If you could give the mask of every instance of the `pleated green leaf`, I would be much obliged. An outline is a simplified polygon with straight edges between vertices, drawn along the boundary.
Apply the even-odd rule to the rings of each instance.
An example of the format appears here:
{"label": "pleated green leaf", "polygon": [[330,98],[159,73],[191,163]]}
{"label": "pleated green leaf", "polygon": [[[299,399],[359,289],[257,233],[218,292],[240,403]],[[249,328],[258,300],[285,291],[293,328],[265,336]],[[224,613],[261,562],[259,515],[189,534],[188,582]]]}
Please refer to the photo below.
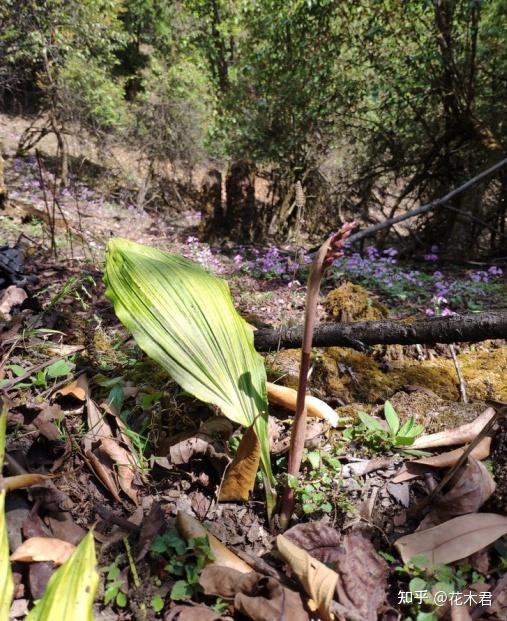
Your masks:
{"label": "pleated green leaf", "polygon": [[30,612],[26,617],[24,621],[93,621],[93,603],[100,576],[96,570],[96,559],[93,535],[90,531],[83,539],[70,557],[51,577],[43,597]]}
{"label": "pleated green leaf", "polygon": [[6,403],[0,399],[0,621],[7,621],[9,617],[9,612],[13,594],[14,586],[9,557],[9,547],[5,514],[5,490],[1,489],[1,470],[3,463],[5,451],[5,439],[7,412]]}
{"label": "pleated green leaf", "polygon": [[201,400],[218,406],[226,417],[244,426],[254,425],[261,445],[261,460],[269,493],[274,479],[271,472],[267,427],[267,404],[265,367],[262,358],[255,350],[252,331],[234,308],[228,285],[225,281],[209,274],[197,264],[180,256],[122,239],[112,239],[108,245],[105,272],[106,294],[112,301],[118,318],[133,335],[139,346],[165,369],[185,390]]}

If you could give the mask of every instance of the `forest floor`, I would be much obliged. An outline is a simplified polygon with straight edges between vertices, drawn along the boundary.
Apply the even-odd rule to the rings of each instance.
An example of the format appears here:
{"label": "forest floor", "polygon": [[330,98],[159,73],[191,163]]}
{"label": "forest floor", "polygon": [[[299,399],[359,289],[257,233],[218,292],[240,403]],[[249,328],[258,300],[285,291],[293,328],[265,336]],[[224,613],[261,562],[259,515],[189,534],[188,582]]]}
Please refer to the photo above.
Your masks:
{"label": "forest floor", "polygon": [[[5,507],[11,552],[33,536],[50,537],[76,545],[92,526],[99,554],[100,584],[94,610],[96,620],[163,619],[304,619],[329,617],[318,595],[325,581],[312,574],[305,580],[320,610],[316,614],[297,578],[298,570],[276,544],[277,525],[268,525],[262,488],[244,503],[216,502],[224,472],[239,443],[243,431],[188,395],[141,352],[114,314],[102,281],[105,248],[110,237],[122,237],[186,256],[228,281],[237,310],[255,327],[302,324],[310,258],[288,247],[241,246],[217,250],[198,240],[199,212],[189,209],[169,213],[139,212],[110,187],[86,177],[72,178],[67,189],[56,189],[50,161],[29,156],[7,159],[5,174],[10,201],[0,213],[0,245],[21,248],[22,254],[0,249],[22,276],[14,282],[0,281],[0,387],[7,404],[7,474],[41,473],[53,476],[28,488],[9,491]],[[421,346],[375,346],[365,353],[338,347],[314,352],[309,391],[333,408],[340,417],[335,429],[324,420],[310,419],[301,477],[295,482],[296,514],[286,538],[331,568],[342,619],[384,619],[507,619],[507,423],[499,417],[493,438],[483,438],[461,476],[441,493],[430,495],[460,454],[453,450],[471,442],[494,413],[492,402],[507,402],[507,344],[503,340],[472,344]],[[327,273],[318,318],[347,321],[480,311],[507,307],[505,265],[446,264],[438,247],[410,262],[398,260],[396,248],[368,248],[363,255],[350,252]],[[54,568],[54,551],[13,563],[16,588],[10,618],[21,618],[41,595]],[[283,482],[292,414],[275,405],[270,408],[270,444],[276,479]],[[298,382],[299,350],[266,353],[267,379],[294,388]],[[239,556],[226,571],[209,561],[213,553],[197,533],[194,518]],[[405,444],[399,428],[412,419],[419,432],[414,446]],[[437,569],[430,572],[422,552],[435,554]],[[475,420],[477,425],[458,437],[451,431]],[[419,533],[434,525],[434,539],[428,544]],[[244,562],[256,571],[247,580],[235,571],[244,571]],[[393,545],[403,536],[412,555]],[[491,528],[484,527],[484,511],[494,517]],[[439,432],[439,443],[422,439]],[[458,372],[467,398],[464,403]]]}

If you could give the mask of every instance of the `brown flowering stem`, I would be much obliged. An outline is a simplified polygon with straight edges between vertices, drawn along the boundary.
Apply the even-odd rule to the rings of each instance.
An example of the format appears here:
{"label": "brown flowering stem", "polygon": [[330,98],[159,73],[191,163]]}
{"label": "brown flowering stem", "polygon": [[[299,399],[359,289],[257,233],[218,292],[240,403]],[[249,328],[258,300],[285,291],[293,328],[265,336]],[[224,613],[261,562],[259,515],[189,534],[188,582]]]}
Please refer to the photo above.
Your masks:
{"label": "brown flowering stem", "polygon": [[[343,247],[346,240],[355,226],[355,223],[347,223],[336,233],[330,236],[322,245],[315,256],[312,263],[308,279],[304,326],[302,349],[298,384],[296,410],[291,435],[291,439],[288,460],[288,476],[297,477],[299,473],[303,454],[306,432],[306,422],[307,414],[305,400],[310,365],[313,336],[316,320],[318,302],[321,282],[326,268],[343,253]],[[283,530],[287,529],[294,507],[294,491],[287,482],[284,490],[280,518],[280,525]]]}

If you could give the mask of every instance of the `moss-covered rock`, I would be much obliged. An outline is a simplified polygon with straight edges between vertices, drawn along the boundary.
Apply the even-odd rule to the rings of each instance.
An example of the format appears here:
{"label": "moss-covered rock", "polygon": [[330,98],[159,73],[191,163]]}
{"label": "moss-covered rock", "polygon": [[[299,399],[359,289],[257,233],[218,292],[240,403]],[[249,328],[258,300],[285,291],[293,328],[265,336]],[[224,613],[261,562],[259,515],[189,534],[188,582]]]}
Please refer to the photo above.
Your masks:
{"label": "moss-covered rock", "polygon": [[364,288],[358,285],[349,282],[345,282],[338,287],[332,290],[326,297],[324,301],[324,307],[329,318],[338,322],[350,322],[368,320],[378,320],[385,319],[388,315],[388,310]]}
{"label": "moss-covered rock", "polygon": [[[455,369],[451,359],[442,357],[419,361],[406,357],[402,357],[391,364],[388,371],[383,364],[369,355],[346,348],[335,347],[317,351],[313,360],[314,369],[310,381],[310,391],[322,398],[340,400],[347,404],[352,402],[377,403],[387,399],[407,385],[418,386],[428,389],[441,398],[450,401],[459,401],[458,382]],[[507,345],[487,351],[470,349],[461,353],[458,357],[470,400],[483,401],[489,398],[503,401],[507,401]],[[300,355],[299,350],[288,350],[271,355],[268,359],[269,376],[274,379],[280,379],[283,384],[293,387],[297,386]]]}

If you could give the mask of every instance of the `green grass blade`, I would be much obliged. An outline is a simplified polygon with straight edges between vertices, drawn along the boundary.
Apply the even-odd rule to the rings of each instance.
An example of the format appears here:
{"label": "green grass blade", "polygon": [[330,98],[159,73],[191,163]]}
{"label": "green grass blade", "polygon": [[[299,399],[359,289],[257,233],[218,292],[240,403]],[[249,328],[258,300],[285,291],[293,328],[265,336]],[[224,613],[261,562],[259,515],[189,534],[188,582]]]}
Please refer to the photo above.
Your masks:
{"label": "green grass blade", "polygon": [[6,523],[4,506],[6,493],[3,489],[0,493],[0,621],[7,621],[9,617],[9,611],[13,596],[14,586],[10,564],[9,555],[9,548]]}
{"label": "green grass blade", "polygon": [[14,583],[12,577],[11,563],[9,559],[9,541],[7,537],[7,523],[5,517],[5,490],[1,489],[2,479],[2,467],[4,462],[5,450],[5,430],[7,426],[7,405],[4,400],[0,399],[0,621],[7,621],[9,617],[9,610],[11,606]]}
{"label": "green grass blade", "polygon": [[[9,557],[9,547],[5,514],[5,499],[6,491],[0,489],[0,621],[7,621],[9,617],[9,611],[13,595],[14,587]],[[1,484],[1,469],[3,465],[5,450],[5,437],[6,431],[7,409],[5,401],[0,398],[0,486]]]}

